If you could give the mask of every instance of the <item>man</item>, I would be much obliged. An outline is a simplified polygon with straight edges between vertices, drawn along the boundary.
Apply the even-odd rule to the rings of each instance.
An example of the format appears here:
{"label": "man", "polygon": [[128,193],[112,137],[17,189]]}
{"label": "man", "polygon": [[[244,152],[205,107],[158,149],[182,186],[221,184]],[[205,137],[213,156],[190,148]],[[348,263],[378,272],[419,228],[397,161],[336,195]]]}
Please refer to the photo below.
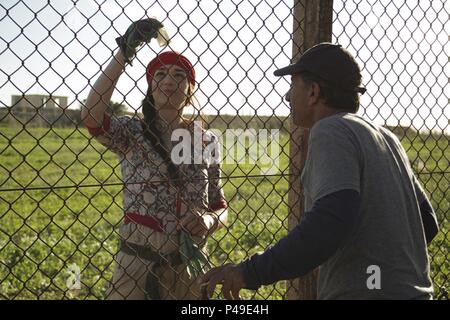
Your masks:
{"label": "man", "polygon": [[292,85],[285,98],[291,105],[294,124],[311,129],[308,155],[301,179],[305,190],[306,212],[301,222],[289,234],[263,253],[255,255],[240,264],[230,264],[210,270],[201,280],[206,287],[208,296],[212,295],[216,284],[222,283],[222,291],[226,299],[238,299],[240,288],[253,289],[282,280],[295,278],[306,274],[319,266],[318,299],[432,299],[433,287],[430,279],[427,245],[438,232],[436,216],[428,199],[413,173],[406,154],[399,141],[391,132],[356,115],[359,105],[359,95],[366,91],[361,86],[361,76],[359,66],[349,52],[338,45],[322,43],[306,51],[297,63],[275,71],[276,76],[292,75]]}

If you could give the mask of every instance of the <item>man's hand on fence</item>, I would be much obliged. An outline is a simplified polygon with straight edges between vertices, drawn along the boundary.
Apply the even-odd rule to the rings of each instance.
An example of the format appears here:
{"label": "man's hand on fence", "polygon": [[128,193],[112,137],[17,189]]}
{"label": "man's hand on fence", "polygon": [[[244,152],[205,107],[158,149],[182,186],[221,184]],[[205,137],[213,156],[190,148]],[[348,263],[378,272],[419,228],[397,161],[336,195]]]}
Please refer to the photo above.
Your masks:
{"label": "man's hand on fence", "polygon": [[157,20],[153,18],[150,18],[137,21],[132,23],[123,36],[116,38],[116,41],[124,56],[126,62],[131,64],[131,61],[134,57],[139,47],[146,43],[151,42],[149,41],[153,38],[157,39],[159,30],[164,27],[162,23]]}
{"label": "man's hand on fence", "polygon": [[215,288],[217,284],[222,284],[222,288],[221,290],[225,298],[229,300],[240,300],[239,293],[241,289],[245,287],[245,282],[243,273],[241,265],[231,264],[226,264],[226,265],[212,269],[205,274],[199,278],[200,285],[207,286],[206,290],[207,298],[211,298],[214,292]]}

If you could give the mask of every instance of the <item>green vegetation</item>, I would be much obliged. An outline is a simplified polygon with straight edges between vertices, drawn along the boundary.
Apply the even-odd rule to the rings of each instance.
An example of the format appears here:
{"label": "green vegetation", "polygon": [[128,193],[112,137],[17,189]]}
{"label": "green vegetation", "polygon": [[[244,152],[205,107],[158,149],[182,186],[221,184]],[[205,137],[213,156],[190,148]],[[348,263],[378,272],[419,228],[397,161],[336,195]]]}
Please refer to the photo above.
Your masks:
{"label": "green vegetation", "polygon": [[[0,190],[0,241],[0,299],[57,299],[66,298],[89,299],[102,299],[107,285],[114,269],[114,256],[118,248],[118,227],[122,219],[122,200],[120,180],[121,173],[117,157],[91,138],[84,129],[68,128],[32,128],[26,129],[0,127]],[[218,231],[207,243],[212,263],[217,265],[230,261],[236,262],[273,244],[287,233],[287,217],[288,179],[282,176],[266,176],[246,178],[229,178],[247,174],[260,175],[260,170],[252,165],[227,165],[223,166],[224,188],[230,207],[229,228]],[[448,298],[448,280],[450,268],[448,256],[450,239],[448,215],[449,209],[449,168],[450,150],[447,137],[438,137],[427,135],[405,136],[402,142],[408,154],[438,213],[442,230],[429,249],[432,260],[432,274],[438,299]],[[275,285],[263,287],[256,293],[244,290],[243,297],[259,299],[282,299],[285,289],[284,281]],[[80,267],[83,286],[80,291],[67,291],[68,266],[74,263]],[[289,148],[287,134],[280,133],[280,171],[287,173]],[[32,189],[46,186],[48,189]]]}

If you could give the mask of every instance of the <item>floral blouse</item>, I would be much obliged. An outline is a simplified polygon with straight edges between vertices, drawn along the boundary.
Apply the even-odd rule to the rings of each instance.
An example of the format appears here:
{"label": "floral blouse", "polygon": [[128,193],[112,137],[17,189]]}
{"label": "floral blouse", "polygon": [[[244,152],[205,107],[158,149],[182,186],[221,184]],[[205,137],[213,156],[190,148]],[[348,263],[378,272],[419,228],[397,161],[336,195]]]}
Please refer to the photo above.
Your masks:
{"label": "floral blouse", "polygon": [[[208,150],[212,150],[212,158],[207,158],[199,163],[198,158],[194,164],[194,155],[203,154],[192,152],[190,163],[177,164],[183,182],[179,185],[168,181],[169,173],[169,167],[152,145],[144,136],[144,129],[145,125],[141,119],[126,116],[115,118],[105,113],[103,124],[101,128],[88,128],[89,132],[103,145],[118,155],[120,161],[122,177],[124,183],[123,198],[125,220],[121,232],[122,237],[129,238],[138,224],[140,232],[148,236],[156,232],[167,235],[174,235],[177,223],[187,210],[196,210],[202,212],[228,208],[221,185],[220,172],[220,153],[218,137],[203,128],[193,121],[187,128],[193,138],[196,133],[202,140],[200,153],[209,146]],[[134,242],[148,243],[148,239],[135,238]],[[179,142],[175,141],[170,144],[169,152]],[[211,161],[211,159],[219,159],[219,161]],[[148,229],[152,229],[150,233]]]}

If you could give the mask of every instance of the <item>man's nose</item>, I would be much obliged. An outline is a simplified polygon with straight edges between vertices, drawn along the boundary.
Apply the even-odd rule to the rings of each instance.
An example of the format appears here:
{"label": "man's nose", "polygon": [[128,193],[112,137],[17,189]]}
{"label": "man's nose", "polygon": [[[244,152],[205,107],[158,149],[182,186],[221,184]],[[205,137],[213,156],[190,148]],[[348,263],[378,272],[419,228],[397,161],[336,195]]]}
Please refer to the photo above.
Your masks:
{"label": "man's nose", "polygon": [[291,90],[288,90],[288,91],[285,96],[285,100],[288,102],[290,102],[290,94]]}

